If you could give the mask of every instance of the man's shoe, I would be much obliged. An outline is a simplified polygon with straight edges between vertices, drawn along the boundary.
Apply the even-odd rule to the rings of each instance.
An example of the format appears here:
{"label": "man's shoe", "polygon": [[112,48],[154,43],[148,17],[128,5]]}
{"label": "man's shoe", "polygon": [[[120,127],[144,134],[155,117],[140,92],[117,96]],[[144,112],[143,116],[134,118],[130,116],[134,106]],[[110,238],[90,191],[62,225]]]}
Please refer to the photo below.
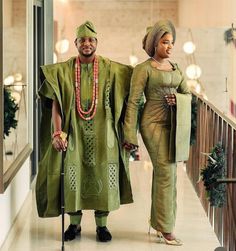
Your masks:
{"label": "man's shoe", "polygon": [[69,241],[75,239],[76,237],[76,236],[80,235],[81,231],[81,227],[76,225],[70,224],[67,229],[64,233],[64,239],[65,241]]}
{"label": "man's shoe", "polygon": [[106,242],[111,241],[112,237],[111,233],[109,231],[106,226],[102,227],[100,227],[98,226],[96,230],[97,234],[97,239],[101,242]]}

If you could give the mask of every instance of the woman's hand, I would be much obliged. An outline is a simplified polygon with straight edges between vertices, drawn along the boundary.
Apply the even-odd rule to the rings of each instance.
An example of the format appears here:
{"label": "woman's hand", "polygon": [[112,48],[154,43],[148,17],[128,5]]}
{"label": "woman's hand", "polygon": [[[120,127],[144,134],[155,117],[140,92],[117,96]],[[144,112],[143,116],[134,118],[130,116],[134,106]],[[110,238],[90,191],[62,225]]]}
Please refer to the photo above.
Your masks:
{"label": "woman's hand", "polygon": [[175,94],[167,94],[169,95],[165,95],[165,100],[166,98],[167,103],[169,106],[173,106],[176,105],[176,98]]}
{"label": "woman's hand", "polygon": [[60,135],[58,135],[54,137],[52,141],[52,144],[55,149],[60,152],[61,151],[66,151],[66,150],[68,143],[66,139],[63,140]]}
{"label": "woman's hand", "polygon": [[125,150],[130,151],[135,151],[138,147],[136,145],[126,142],[125,143],[124,141],[123,146],[125,149]]}

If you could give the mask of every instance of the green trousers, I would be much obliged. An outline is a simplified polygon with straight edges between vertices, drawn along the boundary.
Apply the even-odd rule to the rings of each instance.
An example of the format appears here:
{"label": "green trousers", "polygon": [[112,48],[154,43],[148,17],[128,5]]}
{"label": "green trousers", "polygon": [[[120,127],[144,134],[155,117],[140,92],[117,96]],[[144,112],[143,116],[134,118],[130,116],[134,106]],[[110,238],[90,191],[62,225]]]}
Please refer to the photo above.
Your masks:
{"label": "green trousers", "polygon": [[[107,222],[107,217],[109,213],[108,211],[104,211],[96,210],[94,211],[95,217],[96,226],[97,226],[101,227],[106,226]],[[80,225],[82,217],[82,211],[80,210],[75,213],[69,213],[70,217],[70,223],[74,225]]]}

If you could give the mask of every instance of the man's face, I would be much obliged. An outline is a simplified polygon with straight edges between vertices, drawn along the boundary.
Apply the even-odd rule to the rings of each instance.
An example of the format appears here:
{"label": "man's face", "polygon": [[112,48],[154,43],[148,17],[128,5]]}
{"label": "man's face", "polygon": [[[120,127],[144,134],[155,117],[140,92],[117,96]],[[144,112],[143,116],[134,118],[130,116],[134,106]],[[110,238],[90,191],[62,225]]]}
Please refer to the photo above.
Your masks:
{"label": "man's face", "polygon": [[81,38],[77,38],[75,41],[75,45],[78,50],[79,54],[85,57],[89,57],[93,55],[95,53],[97,46],[97,39],[93,37],[83,37]]}

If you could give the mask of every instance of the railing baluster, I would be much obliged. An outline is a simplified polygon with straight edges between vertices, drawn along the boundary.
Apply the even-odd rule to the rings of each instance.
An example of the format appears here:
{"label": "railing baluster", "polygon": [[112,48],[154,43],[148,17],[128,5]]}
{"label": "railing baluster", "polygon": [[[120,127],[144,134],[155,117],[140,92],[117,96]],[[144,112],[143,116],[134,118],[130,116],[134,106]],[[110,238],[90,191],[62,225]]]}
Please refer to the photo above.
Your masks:
{"label": "railing baluster", "polygon": [[[197,125],[196,141],[195,145],[191,146],[189,161],[187,163],[187,172],[192,182],[205,210],[208,215],[209,219],[213,226],[214,230],[220,241],[228,251],[236,251],[236,187],[234,184],[228,182],[235,182],[236,176],[236,152],[236,124],[229,119],[220,111],[207,101],[202,99],[198,94],[194,93],[197,97],[198,104]],[[197,182],[199,179],[200,170],[207,164],[207,157],[200,152],[209,153],[213,147],[219,142],[221,142],[225,150],[226,160],[227,178],[217,182],[227,182],[227,204],[222,208],[215,208],[209,207],[209,203],[205,195],[205,190],[203,182]]]}

